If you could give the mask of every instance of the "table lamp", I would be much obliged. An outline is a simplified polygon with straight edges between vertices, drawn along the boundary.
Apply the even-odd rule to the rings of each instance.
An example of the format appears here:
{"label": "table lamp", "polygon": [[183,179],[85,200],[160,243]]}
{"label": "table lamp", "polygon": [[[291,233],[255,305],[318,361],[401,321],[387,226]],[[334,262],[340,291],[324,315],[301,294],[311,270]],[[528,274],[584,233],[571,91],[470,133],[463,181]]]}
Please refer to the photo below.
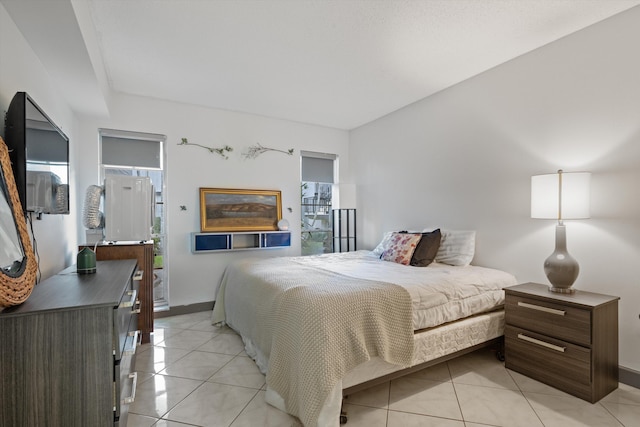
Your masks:
{"label": "table lamp", "polygon": [[590,217],[590,184],[591,174],[586,172],[565,173],[559,169],[557,173],[532,176],[531,181],[531,217],[542,219],[557,219],[555,246],[555,251],[544,261],[544,271],[551,285],[550,291],[560,293],[572,293],[576,291],[571,287],[579,274],[579,266],[577,262],[567,251],[565,226],[562,220],[569,219],[585,219]]}

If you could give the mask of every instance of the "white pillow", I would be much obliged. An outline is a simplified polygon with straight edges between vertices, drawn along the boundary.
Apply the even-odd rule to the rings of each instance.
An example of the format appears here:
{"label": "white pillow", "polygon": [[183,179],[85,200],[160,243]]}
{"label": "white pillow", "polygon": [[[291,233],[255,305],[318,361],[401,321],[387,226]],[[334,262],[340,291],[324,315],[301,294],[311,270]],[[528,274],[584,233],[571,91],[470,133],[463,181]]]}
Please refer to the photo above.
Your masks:
{"label": "white pillow", "polygon": [[[476,231],[468,230],[453,230],[441,229],[441,242],[435,260],[437,262],[455,266],[465,266],[470,264],[474,256],[475,250],[475,243]],[[424,229],[423,232],[431,231],[434,229]]]}
{"label": "white pillow", "polygon": [[389,231],[384,234],[382,239],[378,245],[374,248],[372,252],[375,256],[379,258],[382,254],[383,252],[389,248],[391,240],[393,233],[392,231]]}

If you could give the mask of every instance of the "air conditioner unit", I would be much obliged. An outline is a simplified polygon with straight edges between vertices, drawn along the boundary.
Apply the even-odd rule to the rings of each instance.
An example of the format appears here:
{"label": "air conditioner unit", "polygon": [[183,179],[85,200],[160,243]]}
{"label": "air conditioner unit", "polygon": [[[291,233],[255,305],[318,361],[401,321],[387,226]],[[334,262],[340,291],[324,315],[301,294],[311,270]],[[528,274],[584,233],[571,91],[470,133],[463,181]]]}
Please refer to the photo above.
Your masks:
{"label": "air conditioner unit", "polygon": [[105,180],[104,191],[105,215],[105,241],[145,241],[151,239],[155,203],[154,198],[154,191],[149,177],[119,176],[108,176]]}
{"label": "air conditioner unit", "polygon": [[58,213],[66,206],[57,206],[58,201],[57,198],[58,191],[62,186],[60,178],[54,173],[46,171],[27,171],[26,188],[27,193],[26,198],[27,205],[25,210],[40,213]]}

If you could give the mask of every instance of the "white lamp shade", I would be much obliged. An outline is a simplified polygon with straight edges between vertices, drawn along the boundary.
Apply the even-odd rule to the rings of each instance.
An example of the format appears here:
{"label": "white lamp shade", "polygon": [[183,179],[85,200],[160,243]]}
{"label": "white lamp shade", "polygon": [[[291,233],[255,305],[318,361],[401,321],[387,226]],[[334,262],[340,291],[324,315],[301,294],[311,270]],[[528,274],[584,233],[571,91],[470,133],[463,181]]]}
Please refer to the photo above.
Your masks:
{"label": "white lamp shade", "polygon": [[356,188],[355,184],[334,184],[332,187],[332,209],[356,209]]}
{"label": "white lamp shade", "polygon": [[531,176],[531,217],[543,219],[584,219],[590,217],[590,186],[591,174],[587,172],[576,172],[572,173],[562,173],[562,191],[561,212],[559,208],[559,193],[560,173]]}

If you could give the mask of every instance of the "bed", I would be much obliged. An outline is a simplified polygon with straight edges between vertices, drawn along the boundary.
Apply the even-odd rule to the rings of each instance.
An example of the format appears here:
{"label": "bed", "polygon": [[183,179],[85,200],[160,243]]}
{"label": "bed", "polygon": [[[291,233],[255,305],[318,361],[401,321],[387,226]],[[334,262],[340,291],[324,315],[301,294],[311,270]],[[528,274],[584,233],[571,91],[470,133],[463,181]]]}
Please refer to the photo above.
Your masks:
{"label": "bed", "polygon": [[490,343],[502,336],[504,327],[503,288],[517,283],[515,277],[503,271],[470,265],[474,250],[460,246],[451,233],[444,233],[430,249],[432,256],[426,266],[412,266],[414,256],[402,252],[403,248],[415,249],[424,233],[387,233],[375,250],[299,257],[281,257],[266,259],[244,259],[230,264],[226,269],[219,287],[212,317],[213,324],[226,324],[241,335],[247,352],[266,376],[267,387],[266,402],[299,418],[306,427],[338,426],[340,420],[342,399],[344,395]]}

